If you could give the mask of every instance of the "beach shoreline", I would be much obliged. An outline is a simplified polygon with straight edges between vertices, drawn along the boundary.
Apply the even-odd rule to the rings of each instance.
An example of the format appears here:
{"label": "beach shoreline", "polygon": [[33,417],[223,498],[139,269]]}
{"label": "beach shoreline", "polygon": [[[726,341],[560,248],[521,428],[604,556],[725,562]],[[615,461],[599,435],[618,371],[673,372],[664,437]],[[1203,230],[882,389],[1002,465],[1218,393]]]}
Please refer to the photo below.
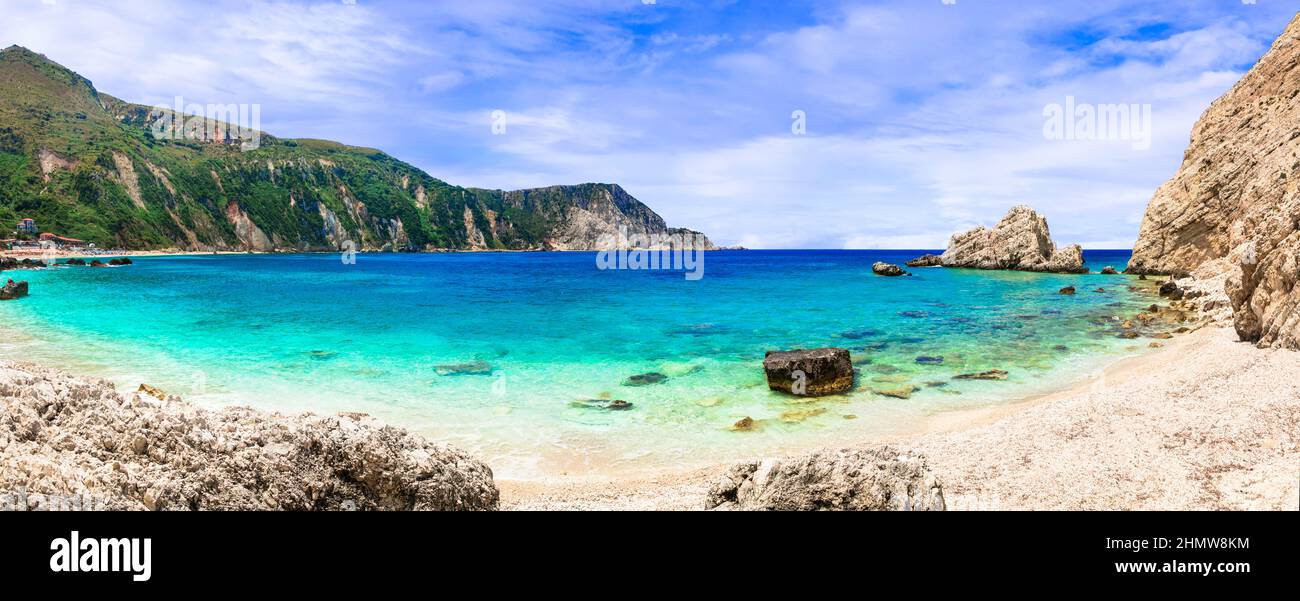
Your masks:
{"label": "beach shoreline", "polygon": [[[1154,344],[1160,348],[1116,356],[1095,372],[1090,367],[1044,391],[1006,399],[1001,404],[934,412],[905,433],[826,443],[831,448],[891,445],[927,456],[945,487],[950,509],[1200,509],[1293,507],[1300,503],[1293,476],[1300,463],[1300,386],[1285,381],[1285,374],[1300,371],[1300,352],[1258,349],[1238,341],[1223,319],[1207,310],[1199,318],[1207,324]],[[523,479],[497,476],[505,509],[620,509],[701,510],[708,489],[732,463],[710,462],[685,467],[667,465],[614,474],[562,474]],[[1227,427],[1251,430],[1248,449],[1216,448],[1214,432],[1223,411],[1241,412]],[[192,401],[185,401],[198,408],[213,409]],[[1211,306],[1210,300],[1200,300],[1201,308]]]}
{"label": "beach shoreline", "polygon": [[[935,414],[917,433],[863,441],[850,449],[888,445],[925,455],[940,479],[949,510],[1285,509],[1300,504],[1300,488],[1293,476],[1300,467],[1300,385],[1285,376],[1300,369],[1300,353],[1275,349],[1261,349],[1237,341],[1230,327],[1208,326],[1167,341],[1163,349],[1118,358],[1088,382],[998,406],[953,410]],[[656,471],[612,476],[560,476],[523,480],[497,478],[502,510],[701,510],[709,489],[731,464],[686,468],[666,467]],[[20,364],[4,361],[7,370]]]}
{"label": "beach shoreline", "polygon": [[[950,411],[935,416],[924,433],[863,442],[861,446],[888,444],[925,455],[942,483],[949,510],[1281,510],[1300,506],[1300,485],[1294,477],[1300,467],[1300,386],[1286,377],[1300,368],[1300,352],[1258,348],[1237,341],[1231,327],[1209,326],[1175,339],[1151,353],[1121,358],[1104,369],[1094,381],[1000,406]],[[628,479],[590,478],[537,481],[498,480],[504,510],[701,510],[709,489],[728,466],[709,467]],[[1239,439],[1224,430],[1250,434]]]}

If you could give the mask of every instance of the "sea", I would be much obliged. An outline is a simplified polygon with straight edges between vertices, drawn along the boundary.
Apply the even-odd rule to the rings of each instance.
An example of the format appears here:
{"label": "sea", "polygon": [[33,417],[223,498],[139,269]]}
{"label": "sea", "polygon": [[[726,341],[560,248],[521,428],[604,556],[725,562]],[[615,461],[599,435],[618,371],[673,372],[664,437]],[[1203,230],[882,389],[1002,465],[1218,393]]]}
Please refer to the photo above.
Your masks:
{"label": "sea", "polygon": [[[30,282],[31,296],[0,304],[0,359],[30,361],[112,381],[131,392],[144,382],[208,408],[242,405],[275,412],[360,412],[478,454],[500,478],[533,479],[651,473],[906,435],[962,410],[1000,407],[1090,380],[1109,362],[1147,350],[1148,341],[1120,338],[1119,323],[1153,302],[1149,284],[1128,276],[1096,274],[1105,266],[1124,269],[1129,251],[1086,251],[1085,260],[1094,273],[1081,276],[919,267],[906,277],[876,277],[870,268],[875,261],[901,263],[927,251],[739,250],[706,253],[695,277],[674,269],[603,269],[596,253],[301,254],[140,257],[127,267],[63,267],[3,274]],[[762,366],[766,351],[821,347],[848,348],[859,373],[854,391],[813,400],[769,391]],[[1007,371],[1006,380],[962,380],[954,376],[997,369]],[[915,390],[906,399],[880,395],[879,391]],[[734,427],[750,417],[752,429]]]}

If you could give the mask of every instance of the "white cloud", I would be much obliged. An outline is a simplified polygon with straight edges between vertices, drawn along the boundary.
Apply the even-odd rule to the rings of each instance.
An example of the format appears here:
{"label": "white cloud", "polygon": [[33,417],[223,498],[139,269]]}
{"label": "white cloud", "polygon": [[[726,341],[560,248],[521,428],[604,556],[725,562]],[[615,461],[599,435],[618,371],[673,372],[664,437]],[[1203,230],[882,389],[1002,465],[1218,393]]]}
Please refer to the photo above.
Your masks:
{"label": "white cloud", "polygon": [[[1047,214],[1058,241],[1122,246],[1135,236],[1142,210],[1155,188],[1177,168],[1193,122],[1265,48],[1294,11],[1280,7],[1104,0],[1043,4],[992,0],[975,6],[905,1],[865,2],[827,0],[778,24],[778,7],[744,18],[756,5],[728,2],[643,4],[621,0],[484,0],[409,4],[306,2],[61,2],[54,6],[9,0],[0,27],[0,43],[25,45],[90,77],[102,91],[138,102],[253,102],[263,104],[263,126],[274,134],[328,138],[386,150],[456,184],[507,188],[593,181],[619,182],[674,224],[705,230],[718,242],[756,247],[942,247],[954,230],[995,221],[1011,205],[1029,203]],[[1053,141],[1042,138],[1043,108],[1068,96],[1087,103],[1150,103],[1154,120],[1152,149],[1138,153],[1126,142]],[[798,108],[808,115],[808,136],[791,135],[789,114]],[[506,110],[508,134],[492,136],[490,113]]]}

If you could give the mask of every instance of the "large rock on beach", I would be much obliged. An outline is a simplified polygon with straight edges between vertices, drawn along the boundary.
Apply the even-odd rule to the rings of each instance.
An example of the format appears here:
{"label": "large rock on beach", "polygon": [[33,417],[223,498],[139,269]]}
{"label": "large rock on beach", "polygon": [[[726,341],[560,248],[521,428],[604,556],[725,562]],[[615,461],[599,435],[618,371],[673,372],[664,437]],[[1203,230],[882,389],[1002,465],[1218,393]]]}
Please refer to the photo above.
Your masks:
{"label": "large rock on beach", "polygon": [[899,451],[887,446],[866,449],[826,450],[806,455],[741,463],[730,468],[708,492],[705,509],[734,510],[812,511],[821,510],[870,511],[941,511],[946,509],[941,483],[922,456]]}
{"label": "large rock on beach", "polygon": [[853,388],[854,374],[849,351],[841,348],[823,348],[814,350],[770,351],[766,354],[763,365],[770,389],[802,396],[820,396],[844,392]]}
{"label": "large rock on beach", "polygon": [[1015,207],[992,229],[980,227],[953,236],[947,250],[941,257],[944,266],[996,270],[1014,270],[1062,273],[1086,273],[1087,269],[1083,266],[1082,248],[1077,244],[1058,249],[1052,240],[1046,220],[1031,208],[1023,205]]}
{"label": "large rock on beach", "polygon": [[36,366],[0,364],[0,494],[19,495],[24,508],[50,508],[51,504],[119,510],[489,510],[498,507],[499,494],[487,465],[453,447],[433,443],[360,414],[334,416],[269,414],[242,407],[207,411],[148,386],[145,392],[121,395],[110,382],[75,377]]}
{"label": "large rock on beach", "polygon": [[[1234,326],[1240,338],[1261,346],[1300,349],[1300,220],[1300,180],[1297,162],[1300,152],[1300,18],[1296,17],[1253,68],[1226,94],[1214,102],[1195,125],[1179,171],[1155,193],[1146,211],[1128,273],[1186,276],[1215,265],[1225,273],[1224,286],[1231,305]],[[1214,281],[1216,275],[1202,273],[1198,279]]]}

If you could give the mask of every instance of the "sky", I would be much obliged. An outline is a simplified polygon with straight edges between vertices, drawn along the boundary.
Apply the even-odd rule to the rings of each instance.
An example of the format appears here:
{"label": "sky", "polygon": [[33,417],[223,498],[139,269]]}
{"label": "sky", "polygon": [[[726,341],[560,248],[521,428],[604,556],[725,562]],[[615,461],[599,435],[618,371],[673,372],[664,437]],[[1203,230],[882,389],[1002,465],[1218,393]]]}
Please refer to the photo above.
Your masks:
{"label": "sky", "polygon": [[[455,185],[508,189],[588,182],[618,183],[675,225],[705,231],[716,243],[754,248],[943,248],[955,231],[996,222],[1012,205],[1029,204],[1047,217],[1057,244],[1080,243],[1087,248],[1131,248],[1149,198],[1178,168],[1193,125],[1202,112],[1248,70],[1297,13],[1290,0],[1052,0],[437,0],[418,2],[359,0],[304,2],[209,0],[0,0],[0,46],[23,45],[77,71],[106,93],[141,104],[208,103],[260,105],[261,129],[281,137],[313,137],[378,148]],[[1130,126],[1089,137],[1087,124],[1105,107],[1123,105]],[[1053,107],[1066,107],[1071,98],[1070,128],[1053,127]]]}

